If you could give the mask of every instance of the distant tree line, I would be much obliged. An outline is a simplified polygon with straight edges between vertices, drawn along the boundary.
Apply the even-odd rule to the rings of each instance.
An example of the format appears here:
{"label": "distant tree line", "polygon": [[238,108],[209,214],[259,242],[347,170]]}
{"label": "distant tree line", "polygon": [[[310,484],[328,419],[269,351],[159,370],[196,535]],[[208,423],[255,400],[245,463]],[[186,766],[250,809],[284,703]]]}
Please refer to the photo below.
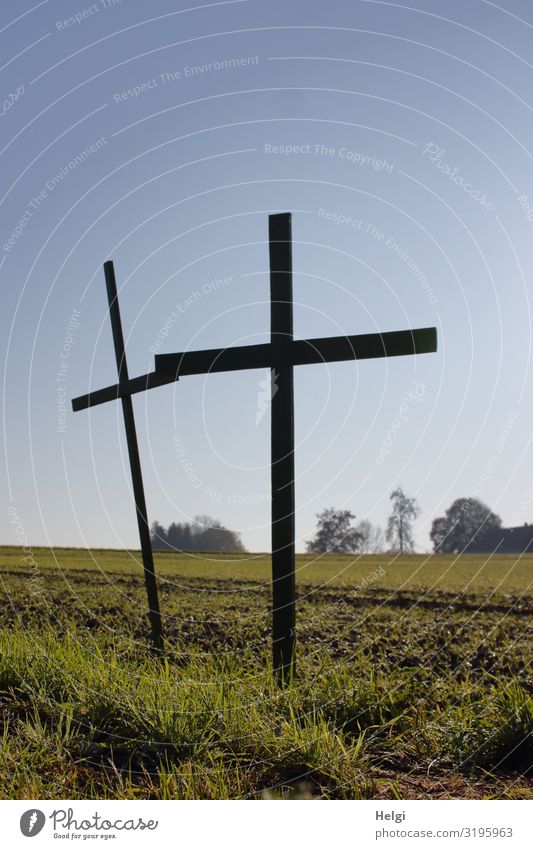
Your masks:
{"label": "distant tree line", "polygon": [[[317,525],[314,537],[305,544],[309,553],[351,553],[355,554],[378,553],[386,550],[391,553],[411,553],[415,551],[413,524],[421,512],[415,498],[405,494],[399,485],[391,494],[392,507],[384,532],[366,520],[356,523],[355,516],[351,511],[328,508],[317,514]],[[496,544],[502,545],[504,540],[509,550],[533,550],[533,531],[530,526],[514,529],[502,528],[502,519],[480,500],[471,497],[456,499],[443,515],[433,520],[430,535],[436,553],[457,553],[493,550]]]}
{"label": "distant tree line", "polygon": [[[413,522],[421,513],[415,498],[406,495],[400,485],[391,494],[392,506],[385,531],[365,519],[357,522],[354,514],[349,510],[341,510],[330,507],[317,514],[317,524],[315,534],[305,545],[308,553],[339,553],[368,554],[388,551],[392,553],[411,553],[415,551]],[[483,539],[490,540],[491,534],[502,528],[502,519],[476,498],[460,498],[455,500],[442,517],[433,520],[430,535],[435,552],[456,553],[483,548]],[[208,516],[197,516],[191,523],[172,523],[166,528],[156,521],[151,528],[151,536],[154,549],[165,551],[246,552],[238,533],[223,526],[219,521]]]}
{"label": "distant tree line", "polygon": [[198,516],[190,523],[171,523],[166,529],[156,521],[151,525],[151,537],[154,550],[190,552],[198,551],[207,552],[246,552],[238,533],[223,526],[219,521],[208,516]]}

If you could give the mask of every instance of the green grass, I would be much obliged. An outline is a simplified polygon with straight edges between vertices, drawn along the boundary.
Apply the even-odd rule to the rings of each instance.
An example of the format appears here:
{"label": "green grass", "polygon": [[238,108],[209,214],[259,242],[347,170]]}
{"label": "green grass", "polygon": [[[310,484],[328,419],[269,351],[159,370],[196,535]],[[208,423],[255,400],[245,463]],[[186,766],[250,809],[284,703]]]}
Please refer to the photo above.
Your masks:
{"label": "green grass", "polygon": [[[297,555],[297,579],[300,584],[343,586],[348,587],[356,586],[373,572],[381,569],[384,573],[373,580],[373,586],[400,589],[440,589],[452,592],[486,592],[494,590],[500,593],[511,592],[519,593],[531,591],[533,574],[533,555],[510,556],[464,555],[414,555],[399,557],[384,555]],[[158,575],[167,577],[216,578],[232,581],[252,581],[268,583],[270,579],[270,556],[265,554],[176,554],[156,551],[155,558]],[[134,573],[141,565],[140,552],[136,551],[58,548],[54,549],[35,548],[33,553],[43,574],[82,570],[100,571],[109,575]],[[19,547],[0,547],[0,570],[20,569],[23,564],[23,552]]]}
{"label": "green grass", "polygon": [[282,691],[273,684],[270,667],[270,613],[269,560],[264,556],[157,556],[168,653],[164,662],[150,656],[144,590],[138,552],[57,550],[2,548],[0,552],[3,622],[0,632],[0,711],[4,722],[0,756],[0,796],[8,798],[532,798],[533,680],[531,674],[531,557],[351,557],[298,558],[298,672],[290,687]]}

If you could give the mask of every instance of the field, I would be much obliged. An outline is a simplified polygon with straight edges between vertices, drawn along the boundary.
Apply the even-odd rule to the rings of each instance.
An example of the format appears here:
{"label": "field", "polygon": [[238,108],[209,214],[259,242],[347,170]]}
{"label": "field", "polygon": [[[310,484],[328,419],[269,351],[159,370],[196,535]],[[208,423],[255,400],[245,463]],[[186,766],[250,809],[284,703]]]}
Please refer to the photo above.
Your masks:
{"label": "field", "polygon": [[533,556],[369,556],[298,557],[298,652],[296,677],[284,691],[273,685],[270,669],[270,609],[269,558],[263,555],[156,555],[168,651],[163,662],[150,654],[144,588],[138,552],[4,548],[0,548],[2,623],[0,627],[0,709],[4,726],[0,757],[0,795],[4,798],[331,798],[533,798],[533,692],[531,646]]}

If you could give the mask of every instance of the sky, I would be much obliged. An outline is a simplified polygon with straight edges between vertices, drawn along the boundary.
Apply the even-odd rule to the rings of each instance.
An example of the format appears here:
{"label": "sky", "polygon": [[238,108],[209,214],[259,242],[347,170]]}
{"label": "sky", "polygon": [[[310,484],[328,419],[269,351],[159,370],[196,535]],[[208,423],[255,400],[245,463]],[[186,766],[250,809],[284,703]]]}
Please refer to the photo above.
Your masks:
{"label": "sky", "polygon": [[[422,356],[299,367],[295,377],[297,551],[312,536],[318,512],[331,505],[383,526],[390,511],[390,494],[399,484],[422,508],[415,526],[417,551],[430,550],[430,525],[457,497],[478,496],[509,525],[533,521],[531,311],[533,252],[533,103],[533,8],[524,0],[494,3],[483,0],[414,0],[409,4],[368,0],[181,2],[25,0],[1,6],[1,206],[2,488],[0,544],[16,544],[22,532],[31,545],[139,547],[121,409],[116,402],[72,414],[70,399],[117,381],[102,265],[110,258],[115,264],[130,376],[153,370],[154,354],[269,341],[268,214],[292,211],[295,337],[302,338],[437,326],[439,352]],[[189,377],[135,397],[134,403],[150,521],[166,524],[206,514],[239,531],[248,550],[267,551],[270,545],[270,418],[263,414],[267,371]]]}

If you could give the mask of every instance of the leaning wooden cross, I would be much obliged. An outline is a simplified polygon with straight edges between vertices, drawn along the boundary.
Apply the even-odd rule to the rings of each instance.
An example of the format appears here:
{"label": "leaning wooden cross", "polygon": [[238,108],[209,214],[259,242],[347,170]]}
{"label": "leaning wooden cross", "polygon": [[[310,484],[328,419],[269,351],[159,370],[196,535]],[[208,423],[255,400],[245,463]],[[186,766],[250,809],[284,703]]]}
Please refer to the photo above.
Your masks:
{"label": "leaning wooden cross", "polygon": [[131,396],[136,393],[174,382],[185,376],[269,367],[272,381],[271,402],[272,580],[273,611],[272,620],[273,662],[275,673],[281,682],[287,681],[294,672],[295,652],[295,496],[294,451],[294,366],[436,352],[437,344],[436,328],[431,327],[392,332],[302,340],[293,340],[292,251],[291,214],[269,215],[271,322],[271,342],[266,344],[159,355],[155,356],[155,371],[132,379],[128,375],[113,263],[107,262],[104,266],[119,380],[116,384],[72,400],[74,412],[120,398],[122,403],[148,599],[153,643],[158,652],[163,648],[163,634]]}

